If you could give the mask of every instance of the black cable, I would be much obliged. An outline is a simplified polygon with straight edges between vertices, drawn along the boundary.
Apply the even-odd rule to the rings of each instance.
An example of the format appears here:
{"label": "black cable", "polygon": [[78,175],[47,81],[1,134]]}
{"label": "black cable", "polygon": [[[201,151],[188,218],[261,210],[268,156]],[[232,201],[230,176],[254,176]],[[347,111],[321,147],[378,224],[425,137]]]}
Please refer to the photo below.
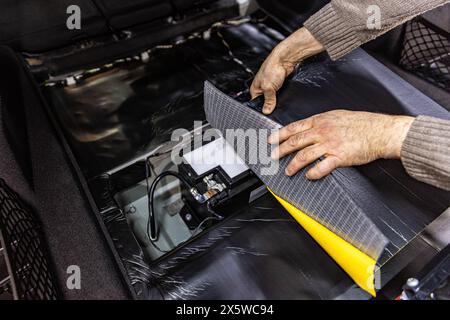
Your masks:
{"label": "black cable", "polygon": [[192,234],[191,238],[197,235],[205,223],[211,220],[219,220],[219,221],[223,219],[223,217],[213,216],[209,216],[211,217],[206,217],[194,230]]}
{"label": "black cable", "polygon": [[170,250],[164,250],[159,247],[155,242],[151,241],[150,240],[150,244],[158,251],[163,254],[170,252]]}
{"label": "black cable", "polygon": [[[152,183],[150,187],[149,183],[150,171],[152,171],[156,176],[156,173],[149,159],[159,155],[160,154],[155,154],[150,156],[146,158],[145,166],[146,186],[148,198],[148,210],[149,216],[147,222],[147,235],[150,241],[154,248],[162,253],[167,253],[168,251],[163,250],[158,246],[154,242],[158,240],[158,231],[156,217],[154,207],[154,194],[158,183],[164,178],[168,176],[172,176],[178,179],[182,183],[189,189],[193,186],[182,176],[178,172],[172,171],[166,171],[155,177],[154,181]],[[218,220],[222,220],[224,217],[216,213],[211,207],[209,202],[207,205],[208,211],[214,216],[205,218],[197,227],[193,232],[192,237],[196,235],[203,225],[208,221],[213,219]]]}
{"label": "black cable", "polygon": [[[152,183],[150,187],[148,187],[148,178],[146,180],[147,185],[148,201],[148,205],[149,217],[147,223],[147,234],[151,242],[152,241],[157,241],[158,237],[157,223],[154,208],[154,194],[157,185],[164,177],[171,176],[175,177],[183,183],[189,190],[191,187],[190,183],[183,177],[179,173],[172,171],[165,171],[156,177]],[[146,163],[146,177],[148,177],[148,172],[149,169],[148,164],[148,160]]]}

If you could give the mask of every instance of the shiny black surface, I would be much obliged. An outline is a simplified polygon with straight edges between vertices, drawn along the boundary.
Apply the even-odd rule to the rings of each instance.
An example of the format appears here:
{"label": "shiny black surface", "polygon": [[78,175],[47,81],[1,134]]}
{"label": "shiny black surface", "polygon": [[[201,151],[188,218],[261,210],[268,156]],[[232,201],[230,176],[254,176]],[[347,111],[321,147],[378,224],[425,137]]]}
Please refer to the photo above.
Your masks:
{"label": "shiny black surface", "polygon": [[151,290],[152,296],[156,295],[156,290],[166,299],[334,299],[340,297],[365,298],[369,297],[354,287],[354,283],[326,253],[298,224],[271,195],[266,194],[246,210],[231,218],[150,268],[148,272],[152,275],[153,283],[158,287]]}
{"label": "shiny black surface", "polygon": [[195,120],[204,121],[202,96],[204,80],[209,80],[230,95],[236,96],[250,85],[253,75],[242,66],[235,62],[222,41],[222,36],[235,56],[251,70],[256,71],[266,56],[279,39],[263,25],[247,23],[237,27],[228,27],[212,32],[209,40],[195,39],[168,49],[156,50],[150,61],[146,64],[135,62],[106,72],[88,79],[76,86],[50,88],[47,92],[57,115],[82,168],[89,177],[105,172],[150,150],[163,141],[169,140],[173,130],[180,128],[192,128]]}
{"label": "shiny black surface", "polygon": [[339,298],[366,299],[370,297],[356,286],[347,275],[309,235],[281,206],[271,195],[267,193],[229,218],[211,228],[177,249],[154,262],[147,261],[143,252],[127,224],[125,215],[112,198],[114,186],[106,175],[92,181],[90,186],[106,225],[129,277],[129,281],[139,299],[335,299]]}

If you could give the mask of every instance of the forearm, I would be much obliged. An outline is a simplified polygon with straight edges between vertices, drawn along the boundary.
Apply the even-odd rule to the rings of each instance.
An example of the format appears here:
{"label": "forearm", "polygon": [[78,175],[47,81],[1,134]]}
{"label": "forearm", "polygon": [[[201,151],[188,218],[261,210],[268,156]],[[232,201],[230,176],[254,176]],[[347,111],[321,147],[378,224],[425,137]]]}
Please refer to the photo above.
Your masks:
{"label": "forearm", "polygon": [[[450,2],[450,0],[333,0],[327,5],[305,22],[305,26],[312,34],[326,49],[332,59],[337,59],[363,44],[379,36],[416,16],[435,8]],[[368,9],[374,6],[380,7],[380,22],[379,26],[367,25],[374,13]]]}
{"label": "forearm", "polygon": [[409,130],[401,150],[401,159],[403,164],[409,175],[419,180],[443,189],[450,190],[450,121],[424,116],[419,116],[413,123]]}
{"label": "forearm", "polygon": [[293,65],[294,66],[301,61],[311,56],[313,56],[325,50],[324,46],[305,28],[301,28],[293,33],[283,41],[274,49],[273,54],[279,57],[280,62]]}

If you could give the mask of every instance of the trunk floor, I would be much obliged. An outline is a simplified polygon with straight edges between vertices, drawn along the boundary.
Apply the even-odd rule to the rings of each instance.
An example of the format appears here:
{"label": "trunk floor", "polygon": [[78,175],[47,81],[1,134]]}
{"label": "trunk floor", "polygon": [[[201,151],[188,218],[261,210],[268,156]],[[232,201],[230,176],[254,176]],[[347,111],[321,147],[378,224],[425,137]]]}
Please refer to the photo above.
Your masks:
{"label": "trunk floor", "polygon": [[[81,167],[88,179],[118,166],[149,151],[162,142],[169,140],[173,130],[179,128],[192,129],[195,120],[204,121],[203,100],[203,82],[209,80],[226,93],[234,97],[246,95],[253,76],[265,58],[280,39],[281,35],[261,24],[246,23],[238,26],[228,27],[211,32],[210,40],[194,39],[167,49],[156,50],[148,63],[133,62],[92,77],[75,86],[49,88],[47,93],[56,114]],[[234,57],[242,61],[245,67],[234,60]]]}

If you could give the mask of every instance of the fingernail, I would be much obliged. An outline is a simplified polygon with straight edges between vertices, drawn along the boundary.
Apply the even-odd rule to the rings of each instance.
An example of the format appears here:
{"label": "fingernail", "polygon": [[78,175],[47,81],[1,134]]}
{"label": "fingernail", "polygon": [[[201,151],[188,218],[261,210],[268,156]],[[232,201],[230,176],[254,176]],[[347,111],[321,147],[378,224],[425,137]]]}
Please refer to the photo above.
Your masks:
{"label": "fingernail", "polygon": [[291,170],[287,168],[286,167],[285,173],[287,176],[291,176]]}
{"label": "fingernail", "polygon": [[263,109],[263,113],[266,114],[270,114],[271,113],[271,109],[268,107],[264,107]]}

